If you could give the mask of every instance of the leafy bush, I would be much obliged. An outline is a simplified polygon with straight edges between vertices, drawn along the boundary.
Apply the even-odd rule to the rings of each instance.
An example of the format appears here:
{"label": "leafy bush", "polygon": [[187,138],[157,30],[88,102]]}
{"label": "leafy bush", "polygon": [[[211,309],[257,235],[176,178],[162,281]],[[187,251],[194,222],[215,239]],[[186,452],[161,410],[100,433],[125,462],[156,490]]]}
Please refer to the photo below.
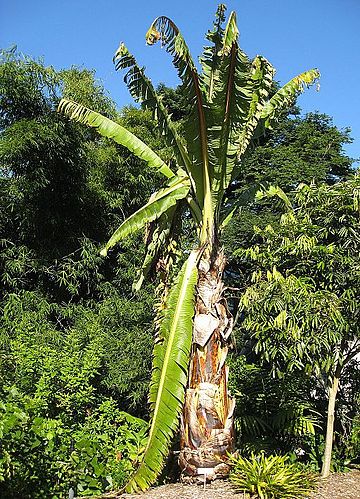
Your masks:
{"label": "leafy bush", "polygon": [[[230,360],[230,385],[232,394],[236,397],[235,422],[237,441],[237,445],[241,450],[242,456],[248,457],[253,453],[257,454],[264,450],[267,454],[296,454],[301,448],[302,460],[307,460],[312,449],[315,437],[319,432],[321,417],[315,402],[309,395],[314,388],[314,381],[303,373],[285,373],[281,380],[273,377],[270,366],[260,366],[247,361],[246,357],[242,355],[231,355]],[[239,343],[244,341],[239,337]]]}
{"label": "leafy bush", "polygon": [[263,453],[258,456],[254,454],[248,459],[241,457],[232,457],[230,461],[232,468],[230,476],[231,481],[239,491],[244,491],[248,492],[255,497],[261,499],[297,499],[304,496],[314,484],[314,480],[311,475],[301,469],[295,464],[289,464],[287,456],[267,456]]}
{"label": "leafy bush", "polygon": [[352,425],[352,429],[347,451],[348,457],[357,462],[360,462],[360,413],[355,416]]}
{"label": "leafy bush", "polygon": [[[139,329],[138,317],[146,318],[147,310],[144,305],[131,308],[133,322],[119,323],[126,312],[116,313],[127,305],[126,299],[116,295],[99,303],[93,310],[80,304],[60,305],[47,301],[41,293],[29,291],[9,294],[3,302],[3,313],[0,319],[0,395],[2,402],[0,406],[0,437],[2,441],[0,456],[0,497],[13,498],[64,498],[72,488],[77,496],[98,494],[123,485],[136,464],[144,446],[147,425],[143,420],[132,417],[123,410],[125,405],[121,400],[125,400],[132,389],[139,403],[146,385],[146,362],[142,357],[143,349],[136,358],[135,346],[139,346],[139,339],[130,338]],[[122,356],[127,354],[130,344],[132,349],[132,368],[128,370]],[[115,388],[115,363],[122,371],[121,383]],[[142,342],[151,344],[151,331]]]}
{"label": "leafy bush", "polygon": [[0,434],[2,441],[2,450],[0,460],[0,496],[10,498],[27,498],[36,499],[46,497],[54,499],[63,498],[72,489],[77,496],[94,495],[123,485],[139,459],[144,449],[147,424],[143,421],[118,410],[114,401],[108,400],[103,403],[80,424],[68,426],[59,418],[34,417],[34,408],[31,398],[21,405],[16,400],[20,395],[13,389],[7,400],[13,397],[14,401],[0,405]]}

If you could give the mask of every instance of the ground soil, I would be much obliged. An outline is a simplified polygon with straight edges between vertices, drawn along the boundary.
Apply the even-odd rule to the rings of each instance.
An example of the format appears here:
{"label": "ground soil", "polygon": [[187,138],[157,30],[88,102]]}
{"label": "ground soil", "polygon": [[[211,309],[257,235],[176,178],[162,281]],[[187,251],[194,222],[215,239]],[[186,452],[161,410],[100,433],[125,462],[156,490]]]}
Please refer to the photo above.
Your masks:
{"label": "ground soil", "polygon": [[[236,493],[229,482],[219,480],[204,486],[203,484],[183,484],[179,483],[162,485],[151,489],[145,493],[138,495],[124,494],[117,496],[126,499],[226,499],[248,499],[249,496],[240,493]],[[320,480],[318,489],[309,495],[309,499],[360,499],[360,470],[355,470],[347,473],[335,473],[325,480]]]}
{"label": "ground soil", "polygon": [[309,497],[312,499],[360,499],[360,470],[355,470],[347,473],[334,473],[327,479],[320,481],[318,491]]}

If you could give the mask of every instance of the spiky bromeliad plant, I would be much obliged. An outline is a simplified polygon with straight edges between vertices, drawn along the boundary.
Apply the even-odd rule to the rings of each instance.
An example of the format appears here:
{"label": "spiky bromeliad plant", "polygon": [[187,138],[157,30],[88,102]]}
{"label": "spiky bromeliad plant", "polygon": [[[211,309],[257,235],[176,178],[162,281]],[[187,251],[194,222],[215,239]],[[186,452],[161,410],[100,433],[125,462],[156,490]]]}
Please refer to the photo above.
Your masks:
{"label": "spiky bromeliad plant", "polygon": [[248,459],[246,458],[233,456],[230,460],[232,466],[232,470],[230,476],[230,480],[234,485],[237,490],[250,493],[252,497],[260,499],[299,499],[308,495],[311,488],[316,484],[314,476],[304,469],[299,468],[295,463],[291,464],[287,456],[283,456],[275,455],[267,456],[263,453],[258,456],[252,454]]}
{"label": "spiky bromeliad plant", "polygon": [[217,477],[228,473],[227,456],[233,445],[233,422],[234,400],[228,395],[226,358],[232,326],[232,319],[223,294],[223,273],[226,261],[219,241],[221,228],[230,216],[222,209],[227,203],[227,190],[239,174],[243,159],[254,137],[271,125],[277,114],[293,103],[298,93],[320,76],[316,69],[300,74],[270,97],[274,73],[272,65],[261,55],[250,60],[238,46],[238,31],[235,12],[231,13],[225,28],[225,6],[221,4],[218,8],[213,30],[206,35],[212,47],[206,47],[201,59],[201,73],[194,63],[183,37],[174,22],[165,16],[155,19],[145,37],[150,46],[160,41],[173,58],[174,65],[182,81],[182,88],[192,105],[190,114],[181,130],[175,125],[151,82],[125,46],[121,44],[114,58],[116,69],[127,69],[125,81],[134,99],[152,111],[159,127],[173,152],[173,159],[167,164],[141,140],[118,124],[76,103],[62,99],[58,110],[71,118],[95,128],[101,134],[126,147],[167,178],[165,187],[152,195],[146,204],[122,223],[105,246],[103,254],[125,237],[150,224],[147,251],[138,286],[157,260],[166,256],[179,218],[191,213],[198,240],[171,286],[163,294],[162,310],[154,350],[152,377],[149,396],[152,417],[147,446],[141,464],[127,487],[128,491],[146,490],[159,474],[181,415],[181,449],[179,463],[184,472],[191,475],[207,473]]}

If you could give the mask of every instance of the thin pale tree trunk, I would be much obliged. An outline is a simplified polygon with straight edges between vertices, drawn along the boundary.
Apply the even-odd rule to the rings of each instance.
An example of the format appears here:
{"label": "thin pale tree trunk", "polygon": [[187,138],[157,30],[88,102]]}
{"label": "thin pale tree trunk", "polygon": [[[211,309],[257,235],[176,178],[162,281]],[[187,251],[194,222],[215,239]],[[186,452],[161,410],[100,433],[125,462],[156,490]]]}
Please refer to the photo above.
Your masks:
{"label": "thin pale tree trunk", "polygon": [[329,476],[330,472],[334,434],[335,409],[336,399],[338,391],[340,374],[341,374],[341,367],[338,365],[335,371],[334,378],[333,376],[332,385],[329,387],[328,404],[327,423],[325,445],[323,460],[322,471],[321,474],[322,478]]}
{"label": "thin pale tree trunk", "polygon": [[228,393],[228,368],[225,363],[233,325],[233,319],[224,297],[223,273],[225,265],[225,258],[222,250],[218,250],[211,259],[203,257],[199,264],[199,272],[194,320],[192,355],[189,372],[188,386],[186,393],[181,425],[181,447],[179,463],[184,475],[194,476],[205,475],[211,479],[226,476],[230,470],[226,462],[228,458],[228,453],[233,451],[234,439],[233,417],[235,401]]}

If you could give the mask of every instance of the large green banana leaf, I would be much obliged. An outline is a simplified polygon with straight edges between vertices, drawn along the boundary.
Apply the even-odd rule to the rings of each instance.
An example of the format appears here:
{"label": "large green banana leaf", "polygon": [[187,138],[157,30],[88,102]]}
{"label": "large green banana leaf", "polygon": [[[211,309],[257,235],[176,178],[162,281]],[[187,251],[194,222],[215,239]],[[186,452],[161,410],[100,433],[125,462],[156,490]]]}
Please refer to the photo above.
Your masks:
{"label": "large green banana leaf", "polygon": [[251,62],[238,46],[238,39],[239,33],[236,22],[236,14],[232,12],[224,31],[219,31],[218,35],[221,40],[220,47],[215,48],[218,54],[215,65],[212,61],[216,56],[214,51],[211,58],[211,50],[207,59],[203,60],[204,80],[205,84],[212,84],[211,100],[208,104],[206,114],[208,123],[210,166],[212,178],[212,195],[214,207],[218,214],[222,198],[224,192],[236,175],[241,157],[247,149],[260,117],[261,110],[266,101],[271,85],[274,71],[271,65],[265,58],[258,56]]}
{"label": "large green banana leaf", "polygon": [[101,135],[112,139],[117,143],[125,147],[141,159],[147,162],[149,166],[156,169],[170,179],[174,174],[161,158],[148,146],[132,133],[120,125],[96,112],[89,109],[82,105],[66,99],[61,99],[57,110],[71,119],[95,128]]}
{"label": "large green banana leaf", "polygon": [[[224,189],[224,174],[228,165],[227,150],[230,143],[229,138],[231,131],[237,128],[237,123],[244,120],[247,114],[248,102],[250,98],[250,92],[244,92],[249,63],[248,59],[242,55],[238,48],[237,41],[239,33],[236,24],[236,15],[232,12],[224,31],[218,23],[216,33],[212,38],[214,46],[207,49],[202,60],[203,74],[203,81],[209,101],[206,111],[206,116],[208,128],[209,157],[212,195],[213,193],[213,204],[217,204],[219,198],[218,193]],[[243,120],[241,114],[244,104]]]}
{"label": "large green banana leaf", "polygon": [[264,107],[261,113],[261,117],[265,122],[265,127],[270,127],[272,122],[276,120],[276,116],[280,116],[278,112],[289,107],[294,103],[295,99],[300,93],[304,91],[305,87],[308,87],[314,83],[320,76],[319,70],[315,68],[300,74],[293,78],[280,89],[275,94],[267,103]]}
{"label": "large green banana leaf", "polygon": [[[250,78],[252,82],[252,86],[251,99],[247,117],[245,122],[240,132],[237,142],[237,160],[241,160],[251,140],[260,118],[262,110],[267,100],[272,84],[275,71],[272,65],[263,56],[256,56],[252,63],[250,73]],[[230,181],[234,175],[231,175]]]}
{"label": "large green banana leaf", "polygon": [[172,20],[165,16],[155,18],[146,35],[146,41],[151,46],[159,40],[173,58],[173,63],[182,81],[182,88],[188,99],[192,104],[192,112],[188,119],[184,134],[191,163],[191,175],[195,183],[195,189],[197,201],[200,207],[204,207],[203,228],[203,232],[209,230],[210,213],[211,209],[211,200],[207,130],[205,115],[204,96],[199,75],[187,45],[181,33],[178,28]]}
{"label": "large green banana leaf", "polygon": [[216,12],[213,30],[209,30],[205,38],[212,43],[212,46],[206,46],[200,58],[201,67],[202,67],[201,81],[206,97],[207,102],[211,103],[213,98],[214,86],[215,81],[219,79],[219,68],[222,57],[221,51],[223,44],[224,33],[223,24],[225,20],[225,15],[226,7],[224,4],[220,4]]}
{"label": "large green banana leaf", "polygon": [[186,149],[183,139],[179,134],[168,112],[154,88],[150,80],[146,76],[143,68],[138,65],[135,58],[129,51],[125,45],[121,43],[114,57],[114,61],[116,70],[127,70],[124,77],[124,81],[135,101],[141,103],[143,107],[151,110],[154,118],[157,122],[160,130],[163,134],[169,146],[173,148],[178,165],[183,165],[191,179],[191,162]]}
{"label": "large green banana leaf", "polygon": [[179,417],[183,405],[192,338],[195,287],[197,282],[197,262],[200,255],[199,251],[193,251],[183,266],[175,283],[170,291],[160,325],[159,337],[154,348],[153,370],[149,396],[152,413],[152,420],[147,444],[142,462],[126,487],[126,491],[130,493],[146,490],[156,479],[161,470],[174,433],[178,425]]}
{"label": "large green banana leaf", "polygon": [[148,223],[158,218],[170,208],[176,204],[178,200],[185,198],[188,194],[190,187],[189,179],[186,177],[177,177],[177,181],[174,178],[171,185],[160,190],[151,196],[147,204],[142,207],[125,220],[114,233],[106,244],[101,253],[102,256],[106,256],[108,249],[114,246],[121,240],[143,227]]}

